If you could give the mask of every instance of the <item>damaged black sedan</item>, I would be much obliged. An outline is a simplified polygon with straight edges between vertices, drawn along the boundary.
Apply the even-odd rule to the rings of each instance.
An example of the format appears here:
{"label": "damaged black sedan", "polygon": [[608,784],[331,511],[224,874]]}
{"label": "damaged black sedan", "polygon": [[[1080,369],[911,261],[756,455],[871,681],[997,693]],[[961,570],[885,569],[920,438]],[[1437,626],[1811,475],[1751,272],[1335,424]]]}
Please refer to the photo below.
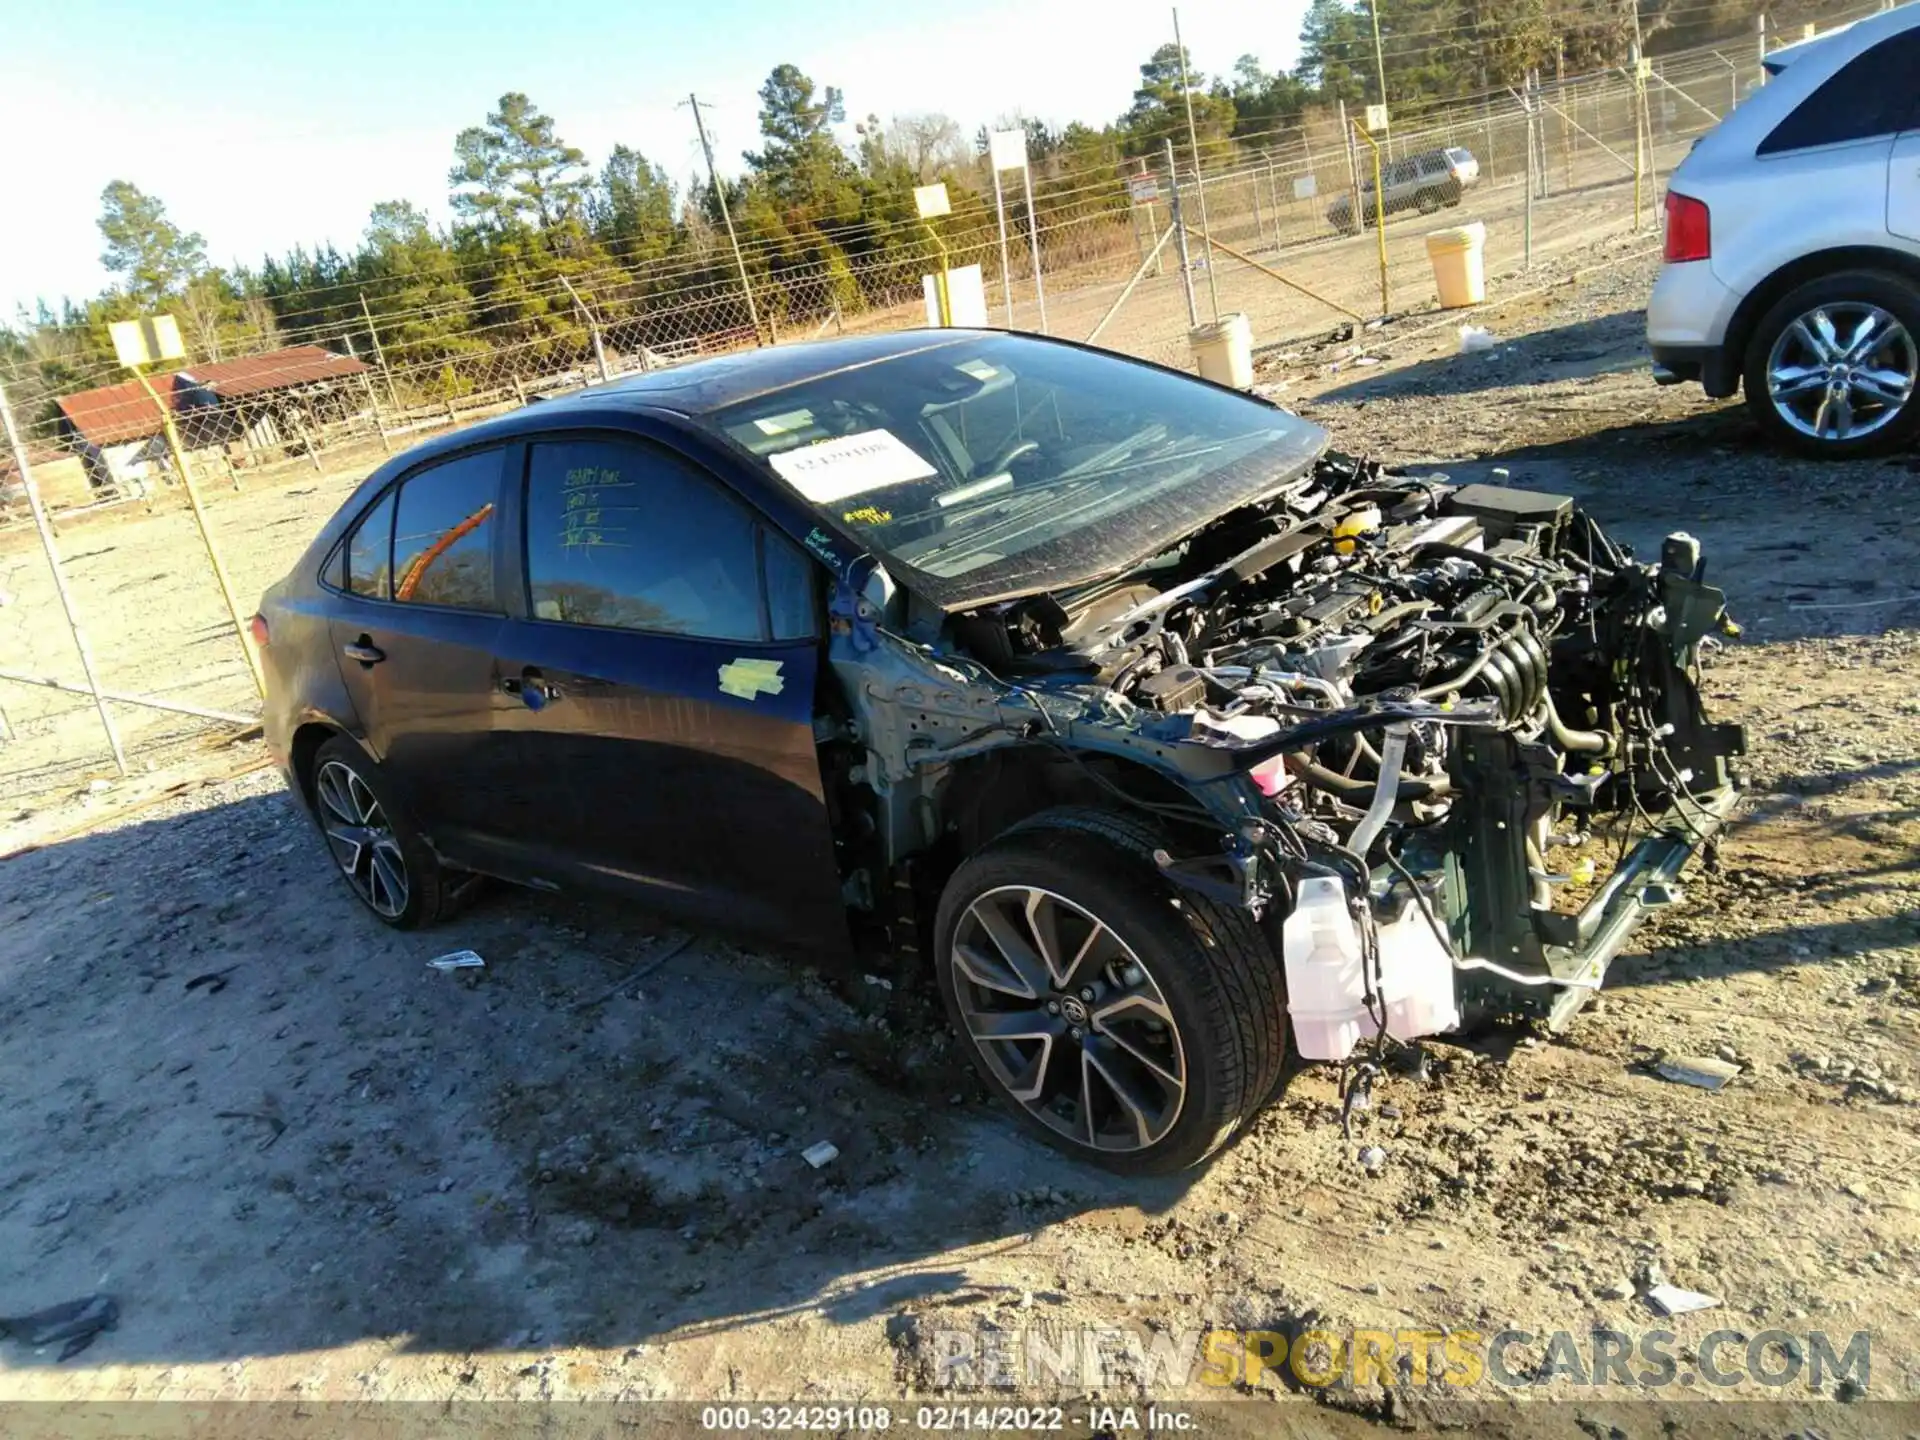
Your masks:
{"label": "damaged black sedan", "polygon": [[370,476],[261,607],[269,739],[357,896],[387,924],[431,922],[481,874],[546,888],[614,887],[695,919],[827,947],[878,934],[903,980],[930,973],[980,1073],[1033,1128],[1064,1149],[1126,1172],[1194,1164],[1224,1143],[1271,1094],[1289,1047],[1321,1061],[1449,1030],[1476,994],[1565,1023],[1731,809],[1740,730],[1706,719],[1696,681],[1701,649],[1731,625],[1689,536],[1670,536],[1655,564],[1636,562],[1567,497],[1395,472],[1328,452],[1322,430],[1263,401],[1116,355],[1031,337],[942,330],[785,347],[652,374],[523,409],[400,456]]}

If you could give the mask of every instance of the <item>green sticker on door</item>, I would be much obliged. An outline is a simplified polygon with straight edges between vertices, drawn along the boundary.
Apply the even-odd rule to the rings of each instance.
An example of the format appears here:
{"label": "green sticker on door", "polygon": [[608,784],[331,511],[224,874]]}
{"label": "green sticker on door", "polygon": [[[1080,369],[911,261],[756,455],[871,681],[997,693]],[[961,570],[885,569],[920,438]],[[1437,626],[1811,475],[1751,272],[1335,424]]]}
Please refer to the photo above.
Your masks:
{"label": "green sticker on door", "polygon": [[734,660],[718,668],[719,688],[722,693],[748,700],[756,699],[761,694],[777,695],[783,692],[782,660],[742,659]]}

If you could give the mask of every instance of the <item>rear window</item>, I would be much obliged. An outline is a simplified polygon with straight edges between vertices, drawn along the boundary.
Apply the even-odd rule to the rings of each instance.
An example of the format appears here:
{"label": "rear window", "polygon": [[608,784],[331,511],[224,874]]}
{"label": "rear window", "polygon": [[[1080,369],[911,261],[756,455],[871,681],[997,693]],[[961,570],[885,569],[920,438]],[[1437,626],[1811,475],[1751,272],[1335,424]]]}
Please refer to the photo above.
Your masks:
{"label": "rear window", "polygon": [[1913,79],[1920,71],[1920,28],[1891,36],[1846,64],[1797,106],[1760,144],[1756,153],[1766,155],[1887,136],[1920,124],[1920,91]]}
{"label": "rear window", "polygon": [[384,600],[388,598],[391,564],[393,494],[390,489],[361,519],[347,544],[345,584],[350,593],[366,598]]}
{"label": "rear window", "polygon": [[416,473],[401,484],[394,526],[393,554],[394,600],[483,611],[495,609],[492,557],[493,522],[502,461],[500,451],[490,450],[457,458]]}

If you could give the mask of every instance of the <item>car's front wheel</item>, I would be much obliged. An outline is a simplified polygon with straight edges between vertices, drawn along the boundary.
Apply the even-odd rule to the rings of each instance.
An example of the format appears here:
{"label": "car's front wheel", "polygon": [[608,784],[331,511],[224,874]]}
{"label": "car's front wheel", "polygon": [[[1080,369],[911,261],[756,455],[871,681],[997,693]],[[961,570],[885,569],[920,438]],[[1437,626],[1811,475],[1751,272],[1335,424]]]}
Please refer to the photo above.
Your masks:
{"label": "car's front wheel", "polygon": [[309,799],[333,860],[357,898],[381,921],[396,928],[409,929],[435,921],[449,909],[456,893],[433,852],[399,802],[378,766],[352,740],[336,735],[316,751]]}
{"label": "car's front wheel", "polygon": [[1839,459],[1890,452],[1911,442],[1920,427],[1920,402],[1914,398],[1920,379],[1920,289],[1899,276],[1873,271],[1847,271],[1806,282],[1786,295],[1763,316],[1748,345],[1743,374],[1747,403],[1764,430],[1786,446],[1814,457]]}
{"label": "car's front wheel", "polygon": [[1151,862],[1152,834],[1125,818],[1094,811],[1052,811],[1017,828],[962,864],[945,887],[936,922],[936,969],[948,1016],[987,1083],[1042,1137],[1067,1152],[1125,1174],[1164,1173],[1196,1164],[1221,1146],[1270,1094],[1285,1058],[1287,1023],[1280,965],[1248,916],[1171,886]]}

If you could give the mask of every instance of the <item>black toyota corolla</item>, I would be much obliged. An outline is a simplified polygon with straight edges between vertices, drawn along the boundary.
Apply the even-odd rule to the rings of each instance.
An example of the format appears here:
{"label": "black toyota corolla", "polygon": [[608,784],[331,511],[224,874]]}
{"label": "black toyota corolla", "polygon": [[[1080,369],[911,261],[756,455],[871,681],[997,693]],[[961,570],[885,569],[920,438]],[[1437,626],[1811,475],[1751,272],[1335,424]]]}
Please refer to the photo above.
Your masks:
{"label": "black toyota corolla", "polygon": [[[1481,984],[1565,1023],[1730,806],[1738,729],[1706,721],[1695,682],[1701,640],[1728,622],[1691,538],[1671,536],[1657,564],[1637,564],[1565,496],[1394,473],[1328,452],[1323,431],[1262,400],[1113,354],[1031,337],[947,329],[784,347],[654,373],[519,410],[400,455],[367,478],[263,604],[255,625],[268,672],[267,737],[356,895],[385,923],[409,928],[443,916],[483,874],[548,889],[611,887],[688,918],[799,945],[847,947],[853,925],[883,937],[902,984],[926,967],[981,1074],[1046,1139],[1117,1169],[1155,1172],[1194,1163],[1223,1144],[1272,1092],[1288,1048],[1329,1061],[1448,1028]],[[1594,834],[1625,855],[1592,889],[1555,890],[1546,850]]]}

